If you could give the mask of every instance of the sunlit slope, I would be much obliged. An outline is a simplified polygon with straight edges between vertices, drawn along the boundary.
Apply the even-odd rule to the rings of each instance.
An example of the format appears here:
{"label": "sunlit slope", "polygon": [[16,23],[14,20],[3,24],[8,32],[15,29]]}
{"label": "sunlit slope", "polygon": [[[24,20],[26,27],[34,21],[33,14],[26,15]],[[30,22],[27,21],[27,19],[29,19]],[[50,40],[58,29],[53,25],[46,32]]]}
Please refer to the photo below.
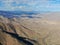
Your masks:
{"label": "sunlit slope", "polygon": [[56,13],[50,13],[42,14],[34,15],[30,15],[34,18],[32,18],[27,15],[23,15],[19,18],[13,17],[15,18],[8,18],[1,16],[0,17],[0,43],[6,45],[60,45],[60,13],[54,12]]}
{"label": "sunlit slope", "polygon": [[28,28],[40,34],[44,43],[44,45],[60,45],[60,13],[58,12],[54,12],[52,13],[48,13],[40,15],[42,14],[38,15],[35,16],[37,17],[41,17],[39,18],[27,18],[29,17],[21,18],[20,20],[20,24],[23,25]]}
{"label": "sunlit slope", "polygon": [[19,20],[20,18],[19,19],[15,18],[9,19],[5,17],[1,16],[0,17],[0,44],[3,45],[39,45],[41,44],[45,45],[41,42],[43,42],[41,38],[40,34],[28,28],[23,25],[21,25]]}

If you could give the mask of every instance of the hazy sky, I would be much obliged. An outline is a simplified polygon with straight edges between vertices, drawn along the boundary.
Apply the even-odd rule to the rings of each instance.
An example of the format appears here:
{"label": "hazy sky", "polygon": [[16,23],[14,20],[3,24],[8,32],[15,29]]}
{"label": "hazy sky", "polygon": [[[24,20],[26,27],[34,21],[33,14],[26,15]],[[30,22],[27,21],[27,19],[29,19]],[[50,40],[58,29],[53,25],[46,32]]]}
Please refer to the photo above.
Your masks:
{"label": "hazy sky", "polygon": [[0,0],[0,10],[4,10],[15,11],[20,11],[18,10],[27,11],[60,11],[60,0]]}

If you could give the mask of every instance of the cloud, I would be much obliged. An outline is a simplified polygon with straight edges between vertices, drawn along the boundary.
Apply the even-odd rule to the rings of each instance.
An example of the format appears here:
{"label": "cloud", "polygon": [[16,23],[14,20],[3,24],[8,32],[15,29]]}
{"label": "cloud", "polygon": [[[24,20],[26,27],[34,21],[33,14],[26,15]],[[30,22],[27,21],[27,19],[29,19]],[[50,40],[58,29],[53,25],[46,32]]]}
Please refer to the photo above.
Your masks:
{"label": "cloud", "polygon": [[[35,5],[37,0],[33,1],[35,0],[0,0],[1,3],[2,1],[2,5],[3,5],[5,9],[13,10],[11,9],[16,10],[20,9],[18,10],[22,9],[25,9],[26,6],[26,8],[30,8],[33,7]],[[31,6],[31,7],[30,7],[30,6]]]}
{"label": "cloud", "polygon": [[57,10],[58,7],[60,10],[60,0],[0,0],[0,10],[17,10],[30,11],[32,10],[35,11],[33,10],[38,11],[51,10],[53,10],[51,9]]}

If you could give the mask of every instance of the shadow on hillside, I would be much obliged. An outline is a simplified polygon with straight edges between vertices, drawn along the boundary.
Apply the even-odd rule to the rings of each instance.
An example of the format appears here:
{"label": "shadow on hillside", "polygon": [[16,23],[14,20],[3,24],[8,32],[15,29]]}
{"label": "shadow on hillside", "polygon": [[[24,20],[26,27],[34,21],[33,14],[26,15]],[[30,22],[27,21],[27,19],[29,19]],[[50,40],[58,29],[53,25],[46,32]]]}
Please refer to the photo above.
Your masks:
{"label": "shadow on hillside", "polygon": [[3,45],[1,42],[0,45]]}
{"label": "shadow on hillside", "polygon": [[14,38],[15,38],[20,42],[22,42],[26,45],[35,45],[31,42],[37,43],[35,42],[37,41],[29,39],[25,37],[21,37],[17,34],[5,31],[5,30],[2,31],[10,35]]}

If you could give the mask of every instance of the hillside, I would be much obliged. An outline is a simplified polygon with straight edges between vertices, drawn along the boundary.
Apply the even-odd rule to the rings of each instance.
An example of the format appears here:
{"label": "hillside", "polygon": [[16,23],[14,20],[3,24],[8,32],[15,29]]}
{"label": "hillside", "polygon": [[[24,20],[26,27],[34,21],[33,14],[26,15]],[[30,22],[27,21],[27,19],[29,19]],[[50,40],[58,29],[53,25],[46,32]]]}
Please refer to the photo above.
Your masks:
{"label": "hillside", "polygon": [[50,12],[52,13],[47,13],[41,14],[34,16],[34,15],[32,16],[36,18],[30,18],[26,17],[24,18],[20,18],[20,24],[24,25],[26,27],[40,34],[40,36],[43,41],[42,40],[43,44],[41,45],[45,44],[43,45],[60,45],[60,12]]}
{"label": "hillside", "polygon": [[2,16],[0,16],[0,45],[60,45],[60,13],[58,12],[59,13],[55,12],[53,13],[48,13],[44,14],[32,15],[31,16],[27,15],[23,15],[19,18],[13,17],[14,18],[9,18]]}
{"label": "hillside", "polygon": [[[7,17],[0,16],[0,45],[40,45],[39,41],[40,39],[40,35],[32,30],[29,29],[25,27],[18,22],[18,19],[14,18],[10,19],[6,18]],[[38,38],[39,36],[39,40]]]}

